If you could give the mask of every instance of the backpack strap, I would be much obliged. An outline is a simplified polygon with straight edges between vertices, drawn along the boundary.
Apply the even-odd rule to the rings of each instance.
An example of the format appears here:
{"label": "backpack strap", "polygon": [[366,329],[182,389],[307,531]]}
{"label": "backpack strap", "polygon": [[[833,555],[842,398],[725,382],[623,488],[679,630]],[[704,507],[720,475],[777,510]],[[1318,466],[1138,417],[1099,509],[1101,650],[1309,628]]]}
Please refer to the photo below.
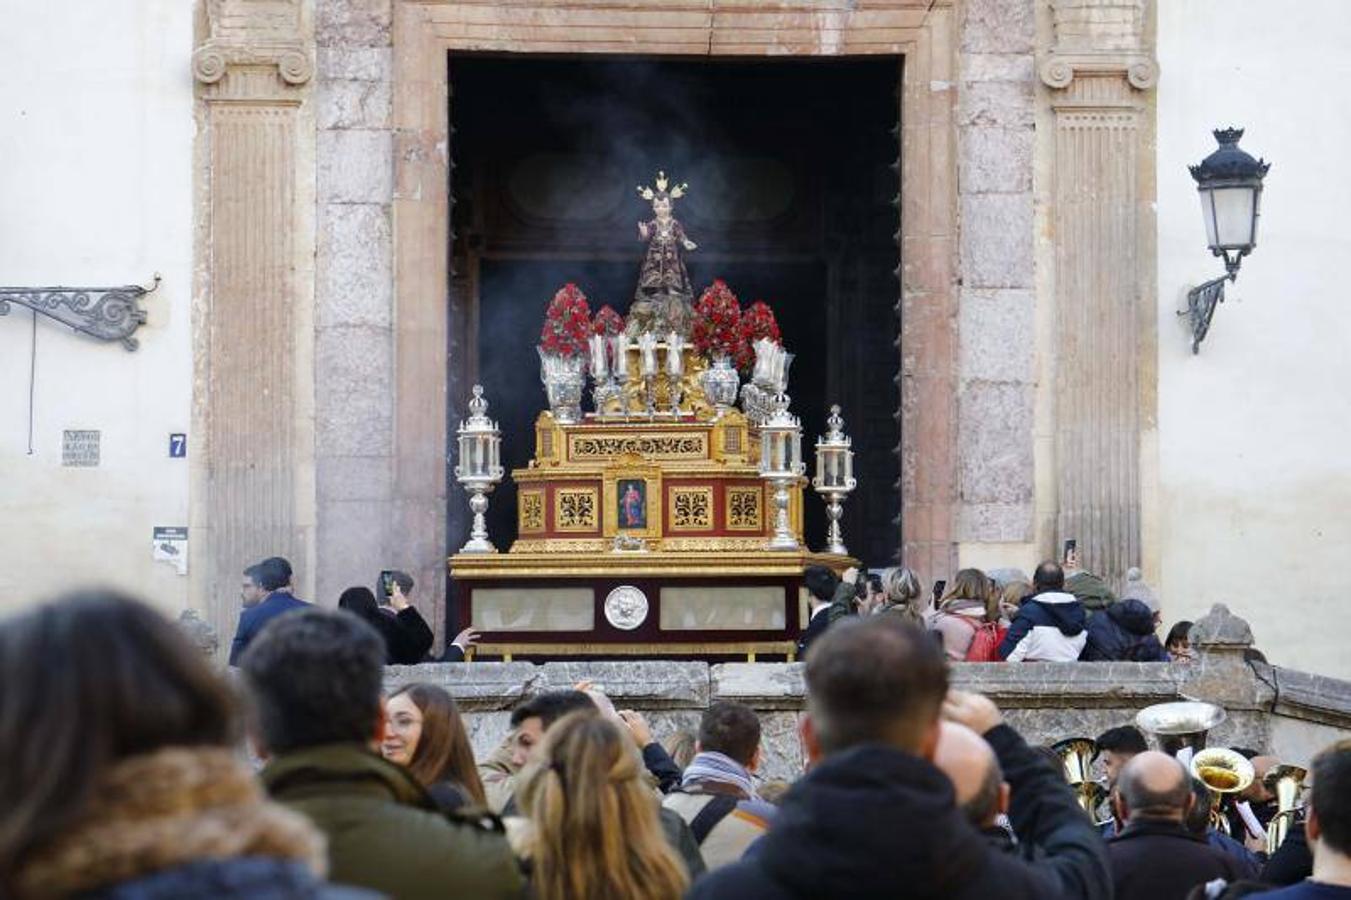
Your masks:
{"label": "backpack strap", "polygon": [[712,829],[728,815],[734,811],[739,801],[736,796],[724,794],[713,794],[708,801],[690,823],[690,828],[697,843],[702,845]]}

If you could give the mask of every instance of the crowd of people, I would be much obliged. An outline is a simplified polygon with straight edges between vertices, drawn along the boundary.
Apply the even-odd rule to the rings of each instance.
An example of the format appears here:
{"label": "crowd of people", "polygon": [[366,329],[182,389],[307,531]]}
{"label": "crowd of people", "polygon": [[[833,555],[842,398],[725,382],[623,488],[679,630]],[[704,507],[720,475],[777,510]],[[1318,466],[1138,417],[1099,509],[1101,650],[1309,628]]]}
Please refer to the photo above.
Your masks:
{"label": "crowd of people", "polygon": [[[638,712],[618,708],[590,683],[531,696],[515,709],[497,749],[477,762],[454,700],[444,689],[418,684],[384,695],[388,636],[359,611],[301,605],[252,623],[232,676],[221,675],[171,622],[135,600],[97,591],[65,597],[0,622],[0,896],[8,898],[305,898],[426,897],[666,900],[681,898],[1065,898],[1143,900],[1252,896],[1293,900],[1351,898],[1351,740],[1332,745],[1312,760],[1305,814],[1272,858],[1215,839],[1209,794],[1177,759],[1148,749],[1140,733],[1116,728],[1096,741],[1111,789],[1111,824],[1100,826],[1081,805],[1055,758],[1026,742],[988,698],[949,687],[950,650],[909,615],[851,616],[815,638],[805,662],[806,708],[799,722],[807,771],[772,797],[757,775],[764,747],[756,712],[731,701],[712,704],[677,763]],[[1270,798],[1255,792],[1240,822],[1269,810]]]}
{"label": "crowd of people", "polygon": [[1189,661],[1192,657],[1189,635],[1193,622],[1178,621],[1161,641],[1157,634],[1162,618],[1157,599],[1134,568],[1128,573],[1127,586],[1118,598],[1098,575],[1048,560],[1037,567],[1030,580],[1017,569],[1000,569],[988,573],[972,568],[959,570],[950,584],[937,581],[931,593],[924,590],[916,573],[902,566],[871,575],[852,568],[839,576],[824,566],[809,566],[803,576],[809,598],[810,618],[798,641],[799,658],[830,625],[848,616],[893,615],[929,631],[949,660],[978,662],[1157,661]]}

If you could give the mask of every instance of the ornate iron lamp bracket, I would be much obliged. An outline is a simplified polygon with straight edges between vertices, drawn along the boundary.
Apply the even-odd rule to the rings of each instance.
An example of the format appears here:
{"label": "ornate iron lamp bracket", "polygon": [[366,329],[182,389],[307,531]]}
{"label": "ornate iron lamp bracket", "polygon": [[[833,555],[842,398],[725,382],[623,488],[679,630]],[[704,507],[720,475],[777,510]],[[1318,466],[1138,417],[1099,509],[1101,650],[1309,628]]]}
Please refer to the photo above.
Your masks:
{"label": "ornate iron lamp bracket", "polygon": [[1187,316],[1192,334],[1192,354],[1198,354],[1200,345],[1206,336],[1217,305],[1224,301],[1224,284],[1234,279],[1236,273],[1231,273],[1208,281],[1188,291],[1187,298],[1187,309],[1177,312],[1178,316]]}
{"label": "ornate iron lamp bracket", "polygon": [[38,288],[0,287],[0,316],[7,315],[13,302],[70,327],[76,331],[104,341],[120,341],[128,351],[135,351],[140,343],[133,335],[146,320],[146,312],[138,305],[142,297],[158,288],[161,277],[157,272],[150,287],[135,285],[95,288],[45,287]]}

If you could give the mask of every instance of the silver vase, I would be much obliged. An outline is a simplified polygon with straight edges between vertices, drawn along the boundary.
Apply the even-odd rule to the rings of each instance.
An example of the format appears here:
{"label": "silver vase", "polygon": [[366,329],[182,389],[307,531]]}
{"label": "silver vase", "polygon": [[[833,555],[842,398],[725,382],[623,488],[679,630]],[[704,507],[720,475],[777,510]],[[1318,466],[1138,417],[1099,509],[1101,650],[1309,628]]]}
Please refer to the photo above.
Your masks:
{"label": "silver vase", "polygon": [[713,357],[712,366],[700,374],[700,381],[707,399],[712,403],[720,416],[736,402],[741,380],[728,355],[720,354]]}
{"label": "silver vase", "polygon": [[541,363],[541,380],[545,388],[550,408],[555,420],[561,424],[575,424],[581,420],[581,404],[585,382],[585,359],[579,355],[570,357],[547,353],[541,348],[537,347]]}

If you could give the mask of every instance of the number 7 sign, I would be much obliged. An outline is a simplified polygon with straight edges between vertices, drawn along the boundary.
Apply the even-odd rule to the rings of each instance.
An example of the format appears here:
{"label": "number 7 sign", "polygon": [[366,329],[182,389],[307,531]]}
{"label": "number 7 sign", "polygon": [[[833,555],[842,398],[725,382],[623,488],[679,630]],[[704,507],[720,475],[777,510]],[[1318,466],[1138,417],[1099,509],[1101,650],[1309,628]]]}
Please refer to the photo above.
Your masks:
{"label": "number 7 sign", "polygon": [[169,435],[169,458],[186,458],[187,438],[186,434],[180,433],[175,433]]}

